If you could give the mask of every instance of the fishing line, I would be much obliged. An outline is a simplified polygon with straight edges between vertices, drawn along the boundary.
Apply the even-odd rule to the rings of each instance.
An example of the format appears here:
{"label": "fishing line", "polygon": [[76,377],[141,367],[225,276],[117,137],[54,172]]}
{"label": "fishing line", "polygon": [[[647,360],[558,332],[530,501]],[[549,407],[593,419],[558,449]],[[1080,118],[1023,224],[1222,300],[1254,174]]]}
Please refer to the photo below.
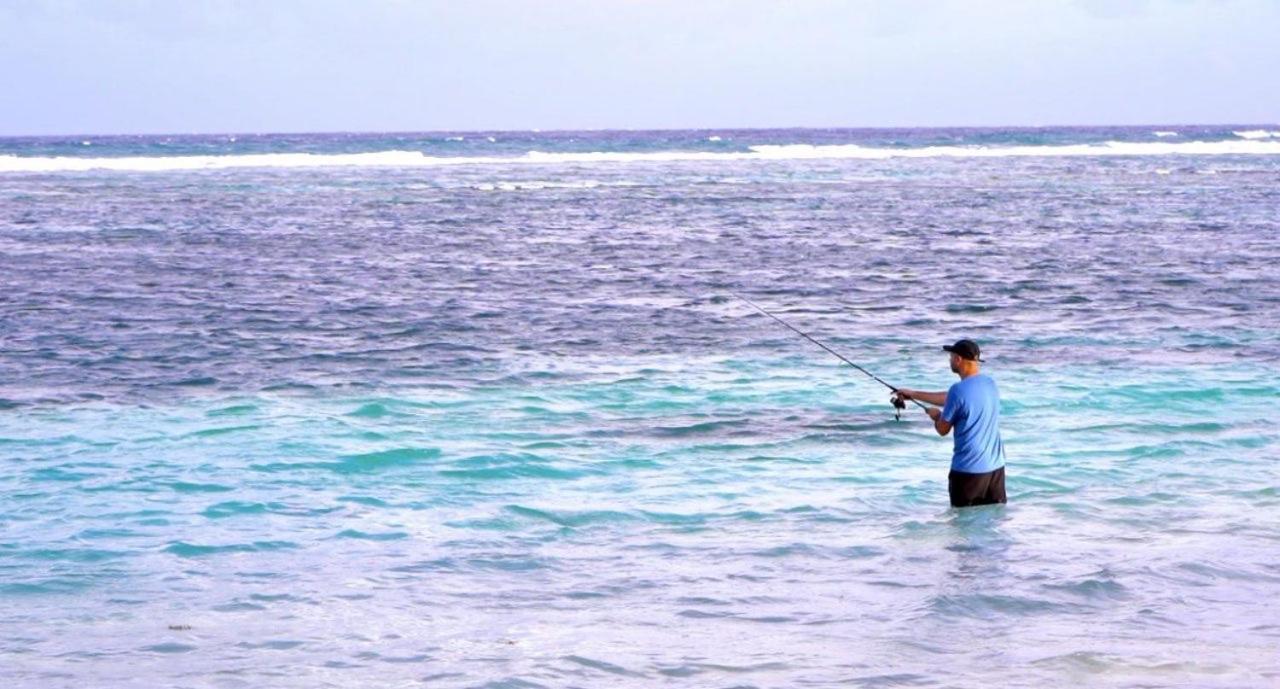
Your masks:
{"label": "fishing line", "polygon": [[[756,310],[774,320],[835,356],[847,364],[885,386],[895,393],[899,392],[898,388],[890,384],[863,367],[837,352],[830,347],[807,334],[761,307],[751,300],[735,292],[729,291],[734,296],[750,305]],[[905,408],[905,403],[899,398],[895,398],[893,403],[896,409],[895,416],[900,418],[900,411]],[[923,409],[928,409],[926,405],[913,398],[909,400]]]}

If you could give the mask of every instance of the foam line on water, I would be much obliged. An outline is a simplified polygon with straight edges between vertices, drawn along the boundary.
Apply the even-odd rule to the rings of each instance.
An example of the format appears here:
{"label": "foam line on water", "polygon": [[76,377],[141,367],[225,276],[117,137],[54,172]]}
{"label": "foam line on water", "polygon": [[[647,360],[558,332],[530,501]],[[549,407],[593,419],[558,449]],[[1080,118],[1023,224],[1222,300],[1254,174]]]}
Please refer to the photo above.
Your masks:
{"label": "foam line on water", "polygon": [[1233,131],[1232,133],[1237,136],[1247,140],[1258,140],[1275,138],[1280,140],[1280,130],[1271,130],[1255,129],[1257,130]]}
{"label": "foam line on water", "polygon": [[201,156],[53,157],[0,156],[0,173],[32,173],[106,171],[151,172],[236,169],[241,168],[317,168],[321,167],[400,168],[481,165],[492,166],[686,162],[820,160],[882,160],[898,158],[990,158],[1013,157],[1280,155],[1280,141],[1251,135],[1243,140],[1218,141],[1142,142],[1110,141],[1098,144],[998,146],[930,146],[914,148],[879,148],[852,144],[830,145],[792,144],[750,146],[748,150],[725,152],[678,150],[642,152],[547,152],[532,150],[520,156],[431,156],[418,151],[399,150],[346,154],[281,153]]}

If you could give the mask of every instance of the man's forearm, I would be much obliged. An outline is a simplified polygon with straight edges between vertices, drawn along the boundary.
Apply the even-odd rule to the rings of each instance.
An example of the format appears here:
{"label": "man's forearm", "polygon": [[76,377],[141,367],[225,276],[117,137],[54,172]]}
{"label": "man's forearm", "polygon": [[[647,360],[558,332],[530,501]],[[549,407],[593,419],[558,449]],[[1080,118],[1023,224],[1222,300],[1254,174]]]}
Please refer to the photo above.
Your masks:
{"label": "man's forearm", "polygon": [[918,400],[927,404],[931,404],[937,406],[944,406],[946,402],[947,391],[936,392],[912,391],[910,396],[914,399]]}

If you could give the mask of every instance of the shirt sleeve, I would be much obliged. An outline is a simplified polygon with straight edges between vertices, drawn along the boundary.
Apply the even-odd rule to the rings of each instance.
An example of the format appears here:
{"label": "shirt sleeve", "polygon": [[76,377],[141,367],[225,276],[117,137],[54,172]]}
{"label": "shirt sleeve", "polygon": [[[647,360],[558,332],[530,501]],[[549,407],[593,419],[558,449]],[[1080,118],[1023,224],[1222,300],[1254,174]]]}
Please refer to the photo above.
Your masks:
{"label": "shirt sleeve", "polygon": [[941,418],[948,423],[954,425],[957,416],[960,411],[962,406],[960,393],[958,389],[958,384],[953,384],[948,390],[945,403],[941,413]]}

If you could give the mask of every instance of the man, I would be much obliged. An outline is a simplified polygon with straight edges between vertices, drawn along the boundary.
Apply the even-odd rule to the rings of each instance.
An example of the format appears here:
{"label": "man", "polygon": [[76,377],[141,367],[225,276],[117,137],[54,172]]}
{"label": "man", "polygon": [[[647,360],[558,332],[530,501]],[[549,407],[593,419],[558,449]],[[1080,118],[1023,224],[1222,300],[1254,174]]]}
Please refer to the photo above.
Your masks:
{"label": "man", "polygon": [[931,407],[926,409],[939,435],[945,436],[954,430],[954,447],[949,480],[951,506],[960,507],[1006,503],[1004,451],[999,429],[999,395],[994,379],[980,372],[980,349],[973,340],[963,339],[942,348],[950,353],[950,369],[962,379],[945,392],[926,392],[900,388],[894,396],[902,400],[917,400],[943,408]]}

